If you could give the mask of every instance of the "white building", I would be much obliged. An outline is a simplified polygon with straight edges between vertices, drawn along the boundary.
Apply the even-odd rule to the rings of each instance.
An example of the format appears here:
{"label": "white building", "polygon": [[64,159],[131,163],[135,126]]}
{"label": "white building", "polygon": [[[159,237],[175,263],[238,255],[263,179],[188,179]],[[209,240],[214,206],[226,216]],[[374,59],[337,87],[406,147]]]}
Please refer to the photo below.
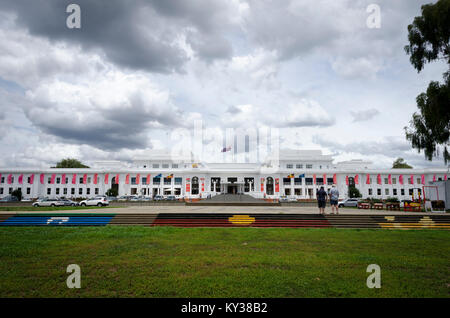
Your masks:
{"label": "white building", "polygon": [[402,199],[416,198],[422,195],[422,186],[438,180],[448,180],[447,168],[419,169],[373,169],[368,161],[356,160],[334,163],[331,156],[322,154],[321,150],[282,150],[277,157],[269,157],[262,163],[220,163],[198,162],[192,154],[188,156],[172,156],[169,152],[155,151],[145,158],[137,158],[131,166],[117,161],[108,161],[96,162],[91,168],[81,169],[66,169],[0,168],[0,197],[6,196],[16,189],[21,188],[24,198],[51,197],[65,197],[72,198],[89,197],[103,194],[112,187],[117,188],[119,195],[174,195],[178,197],[201,198],[222,193],[244,193],[259,198],[277,198],[285,196],[301,199],[315,198],[316,189],[323,185],[327,191],[335,182],[342,198],[348,197],[348,185],[355,185],[364,198],[370,197],[384,199],[391,197]]}

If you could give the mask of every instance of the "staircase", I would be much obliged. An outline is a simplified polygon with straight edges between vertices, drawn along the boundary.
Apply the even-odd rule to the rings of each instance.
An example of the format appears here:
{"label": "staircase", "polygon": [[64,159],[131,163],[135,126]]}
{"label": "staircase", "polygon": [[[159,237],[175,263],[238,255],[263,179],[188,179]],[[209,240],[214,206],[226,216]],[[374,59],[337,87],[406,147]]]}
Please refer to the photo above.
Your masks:
{"label": "staircase", "polygon": [[186,205],[195,205],[216,206],[280,206],[280,203],[267,202],[261,199],[257,199],[249,195],[243,194],[219,194],[208,199],[204,199],[196,202],[186,202]]}

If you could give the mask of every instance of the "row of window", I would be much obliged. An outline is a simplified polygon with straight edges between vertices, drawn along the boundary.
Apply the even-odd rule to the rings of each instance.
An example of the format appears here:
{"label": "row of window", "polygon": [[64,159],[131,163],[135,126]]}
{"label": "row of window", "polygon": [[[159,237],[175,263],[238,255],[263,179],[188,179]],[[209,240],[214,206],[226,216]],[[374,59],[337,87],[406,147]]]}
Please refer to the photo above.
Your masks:
{"label": "row of window", "polygon": [[[392,189],[392,195],[394,195],[394,196],[398,195],[398,189],[394,189],[396,188]],[[391,189],[387,188],[385,190],[385,195],[391,195],[390,190]],[[373,189],[369,188],[368,190],[368,194],[369,196],[373,195]],[[382,189],[378,188],[377,190],[377,194],[379,197],[382,193]],[[405,194],[405,189],[400,189],[400,195],[404,196]],[[410,194],[408,195],[413,195],[414,191],[414,189],[410,188],[408,193]],[[421,195],[421,190],[422,189],[418,188],[418,194]]]}
{"label": "row of window", "polygon": [[[154,169],[158,169],[160,168],[160,164],[159,163],[155,163],[150,166]],[[169,169],[169,164],[161,164],[161,168],[164,169]],[[179,167],[179,165],[173,163],[171,166],[172,169],[178,169]],[[147,168],[147,165],[143,165],[143,168]]]}
{"label": "row of window", "polygon": [[[303,169],[304,165],[302,164],[295,164],[295,169]],[[294,164],[290,163],[288,164],[286,164],[286,168],[289,169],[294,169]],[[305,164],[305,168],[308,169],[312,169],[313,167],[313,165],[311,164]],[[320,164],[320,169],[322,169],[322,167]],[[328,169],[328,166],[327,167]]]}

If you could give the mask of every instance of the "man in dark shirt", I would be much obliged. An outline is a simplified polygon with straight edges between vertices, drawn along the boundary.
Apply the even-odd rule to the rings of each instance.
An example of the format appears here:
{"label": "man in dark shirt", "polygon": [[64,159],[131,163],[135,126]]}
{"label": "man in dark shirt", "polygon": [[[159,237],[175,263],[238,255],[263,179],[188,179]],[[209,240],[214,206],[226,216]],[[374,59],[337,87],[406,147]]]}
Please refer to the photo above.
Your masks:
{"label": "man in dark shirt", "polygon": [[323,186],[317,191],[316,195],[318,203],[319,210],[321,214],[325,214],[324,209],[325,209],[326,201],[327,194]]}

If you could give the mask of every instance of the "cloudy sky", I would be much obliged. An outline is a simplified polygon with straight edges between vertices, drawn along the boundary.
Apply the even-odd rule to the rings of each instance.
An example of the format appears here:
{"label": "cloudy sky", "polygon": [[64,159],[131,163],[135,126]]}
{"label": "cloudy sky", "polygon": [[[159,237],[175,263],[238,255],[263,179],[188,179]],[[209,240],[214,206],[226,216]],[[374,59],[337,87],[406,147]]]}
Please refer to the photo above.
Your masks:
{"label": "cloudy sky", "polygon": [[[379,167],[390,167],[395,158],[402,157],[415,167],[442,166],[444,161],[428,162],[405,141],[403,128],[416,110],[415,98],[433,80],[441,80],[446,66],[438,63],[430,64],[419,75],[413,68],[403,48],[407,43],[407,26],[420,12],[420,6],[431,1],[421,0],[297,0],[164,0],[120,0],[0,0],[0,163],[2,167],[48,166],[65,157],[75,157],[87,163],[104,159],[130,160],[136,156],[144,156],[150,149],[161,149],[173,144],[173,131],[193,129],[195,121],[201,120],[204,128],[204,144],[220,153],[222,143],[214,138],[229,128],[279,129],[281,148],[320,149],[335,156],[335,160],[369,159]],[[81,29],[68,29],[66,8],[72,2],[81,7]],[[381,12],[381,28],[369,28],[367,7],[373,3],[379,5]]]}

